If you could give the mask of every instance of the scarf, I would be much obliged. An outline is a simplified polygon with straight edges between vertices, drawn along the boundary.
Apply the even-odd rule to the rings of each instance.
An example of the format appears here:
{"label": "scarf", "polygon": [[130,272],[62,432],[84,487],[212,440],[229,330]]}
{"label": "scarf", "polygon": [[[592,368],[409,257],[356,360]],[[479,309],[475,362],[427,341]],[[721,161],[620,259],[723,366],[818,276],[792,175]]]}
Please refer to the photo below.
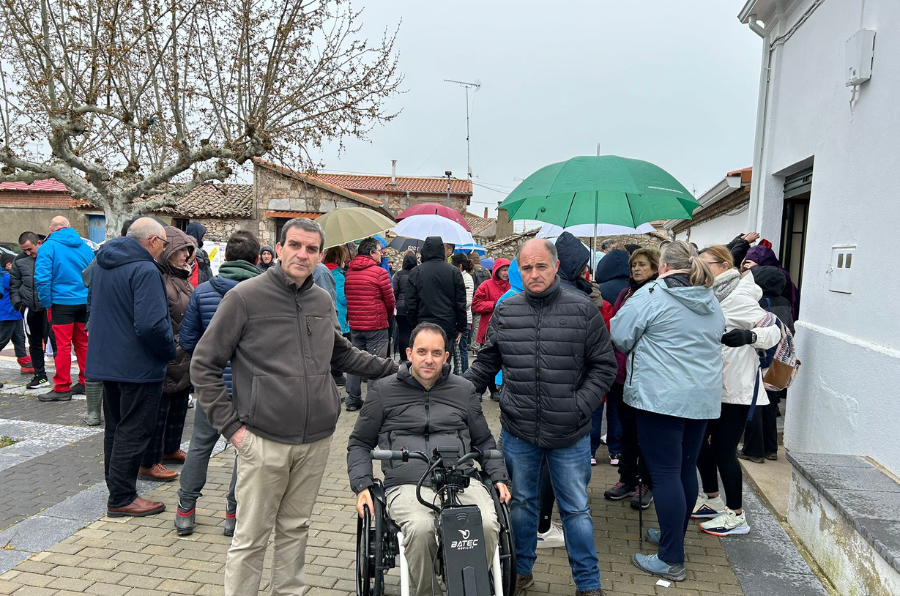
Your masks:
{"label": "scarf", "polygon": [[730,269],[718,276],[715,280],[712,288],[717,300],[721,303],[737,286],[741,279],[741,273],[736,269]]}
{"label": "scarf", "polygon": [[222,264],[219,269],[219,275],[223,278],[239,282],[258,276],[260,273],[259,269],[249,262],[242,260],[236,260],[232,261],[227,261]]}

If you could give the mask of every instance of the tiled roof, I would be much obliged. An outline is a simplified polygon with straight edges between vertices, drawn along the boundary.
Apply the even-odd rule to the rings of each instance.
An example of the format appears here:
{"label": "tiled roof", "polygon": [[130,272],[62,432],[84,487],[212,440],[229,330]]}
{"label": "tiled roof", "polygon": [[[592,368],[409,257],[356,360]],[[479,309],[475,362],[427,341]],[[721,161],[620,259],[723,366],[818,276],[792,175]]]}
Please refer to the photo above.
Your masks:
{"label": "tiled roof", "polygon": [[185,195],[178,198],[174,205],[157,209],[156,212],[169,213],[191,217],[213,217],[217,218],[236,217],[250,217],[252,213],[252,185],[234,184],[217,184],[208,182],[194,188]]}
{"label": "tiled roof", "polygon": [[312,212],[279,211],[278,211],[266,211],[266,218],[285,218],[289,219],[298,218],[316,219],[324,215],[324,213]]}
{"label": "tiled roof", "polygon": [[254,164],[265,168],[287,177],[294,178],[348,198],[365,206],[377,209],[382,213],[392,218],[395,216],[384,207],[381,201],[363,195],[326,181],[321,180],[312,175],[304,174],[256,157],[253,160]]}
{"label": "tiled roof", "polygon": [[[323,173],[318,173],[310,176],[324,182],[347,189],[358,191],[372,191],[402,194],[407,192],[446,194],[447,190],[447,179],[439,177],[410,177],[396,176],[393,183],[389,176]],[[450,178],[451,194],[472,194],[472,180]]]}
{"label": "tiled roof", "polygon": [[497,221],[495,219],[485,218],[471,213],[467,211],[463,211],[463,216],[469,226],[473,236],[477,236]]}
{"label": "tiled roof", "polygon": [[39,180],[32,183],[18,182],[4,182],[0,183],[0,190],[9,190],[33,192],[68,192],[67,187],[56,179],[50,178],[51,179]]}

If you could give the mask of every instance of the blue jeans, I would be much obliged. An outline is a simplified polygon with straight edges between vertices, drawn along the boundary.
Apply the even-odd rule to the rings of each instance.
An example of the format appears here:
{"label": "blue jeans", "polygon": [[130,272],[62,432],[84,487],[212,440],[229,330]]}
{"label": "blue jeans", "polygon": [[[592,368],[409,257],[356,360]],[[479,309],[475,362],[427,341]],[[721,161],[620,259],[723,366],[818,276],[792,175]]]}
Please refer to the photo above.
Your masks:
{"label": "blue jeans", "polygon": [[652,476],[654,485],[654,502],[660,526],[661,534],[658,554],[661,560],[671,565],[684,564],[684,539],[698,491],[697,461],[708,421],[681,418],[659,414],[643,410],[636,410],[637,425],[641,451]]}
{"label": "blue jeans", "polygon": [[600,589],[600,578],[593,533],[593,526],[586,489],[591,476],[590,457],[590,439],[587,434],[571,446],[557,449],[542,448],[517,438],[503,429],[502,434],[503,453],[513,481],[511,509],[511,520],[515,541],[517,573],[521,575],[531,574],[536,558],[537,535],[539,516],[539,499],[542,459],[546,456],[562,522],[569,562],[577,591]]}
{"label": "blue jeans", "polygon": [[[355,331],[351,330],[351,342],[353,346],[361,350],[380,357],[387,357],[388,341],[388,329],[365,331]],[[347,406],[362,405],[361,392],[361,377],[349,374],[347,376],[346,389],[348,393],[345,403]],[[370,379],[370,387],[374,387],[375,381]]]}
{"label": "blue jeans", "polygon": [[453,354],[454,374],[461,375],[466,372],[469,367],[468,351],[469,343],[469,337],[471,330],[471,325],[469,325],[466,332],[462,333],[459,344],[453,346]]}

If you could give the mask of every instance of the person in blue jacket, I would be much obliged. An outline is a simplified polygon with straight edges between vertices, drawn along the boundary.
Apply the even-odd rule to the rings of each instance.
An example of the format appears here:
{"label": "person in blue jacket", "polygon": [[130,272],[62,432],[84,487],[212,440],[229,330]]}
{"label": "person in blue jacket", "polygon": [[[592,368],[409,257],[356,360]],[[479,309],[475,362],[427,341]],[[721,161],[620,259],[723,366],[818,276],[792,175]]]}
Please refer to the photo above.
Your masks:
{"label": "person in blue jacket", "polygon": [[155,428],[168,362],[177,356],[163,275],[156,260],[168,243],[164,227],[152,218],[140,218],[133,223],[125,237],[119,237],[106,242],[98,253],[91,283],[91,339],[87,353],[87,374],[93,380],[103,381],[103,405],[105,422],[104,457],[106,483],[109,490],[107,513],[111,517],[152,515],[166,510],[164,503],[145,500],[137,495],[136,482],[141,461]]}
{"label": "person in blue jacket", "polygon": [[[15,256],[10,254],[3,254],[1,259],[2,269],[0,273],[2,277],[2,293],[0,293],[0,350],[4,350],[8,342],[12,340],[18,361],[22,363],[28,354],[25,348],[25,335],[22,314],[12,307],[10,293],[10,272]],[[4,386],[0,382],[0,387]]]}
{"label": "person in blue jacket", "polygon": [[[94,252],[70,225],[65,217],[58,216],[51,219],[50,234],[39,248],[35,265],[35,283],[41,305],[48,311],[51,326],[57,342],[54,358],[55,368],[53,389],[39,396],[40,401],[70,401],[72,394],[85,394],[85,364],[88,342],[86,329],[88,289],[83,283],[82,274],[94,258]],[[78,383],[73,385],[70,371],[73,344],[79,367]]]}
{"label": "person in blue jacket", "polygon": [[628,287],[628,281],[631,275],[631,269],[629,263],[629,252],[623,249],[617,248],[609,251],[597,265],[594,277],[603,298],[613,304],[621,292]]}
{"label": "person in blue jacket", "polygon": [[[223,297],[240,282],[261,275],[256,265],[259,259],[260,245],[256,237],[248,231],[237,231],[228,239],[225,249],[225,260],[220,267],[218,275],[199,285],[192,295],[180,328],[179,343],[184,352],[192,354],[203,334],[209,325]],[[220,435],[210,423],[204,409],[198,405],[195,409],[194,425],[189,449],[180,476],[179,498],[175,520],[175,528],[179,536],[192,535],[195,524],[195,508],[207,478],[209,460]],[[237,464],[236,460],[226,502],[226,516],[223,532],[225,536],[233,536],[236,524],[236,508],[235,489]],[[226,365],[222,376],[230,396],[232,387],[232,373],[230,365]]]}
{"label": "person in blue jacket", "polygon": [[684,566],[684,537],[698,492],[696,465],[707,421],[719,418],[722,398],[722,337],[725,331],[725,318],[712,289],[714,275],[692,246],[684,241],[675,241],[666,246],[660,257],[659,278],[644,285],[623,305],[611,322],[611,338],[616,347],[627,356],[627,374],[623,401],[636,409],[638,433],[642,453],[654,482],[655,506],[661,529],[649,531],[648,541],[659,545],[658,554],[649,556],[638,553],[632,557],[634,565],[649,573],[674,581],[683,581],[686,577]]}

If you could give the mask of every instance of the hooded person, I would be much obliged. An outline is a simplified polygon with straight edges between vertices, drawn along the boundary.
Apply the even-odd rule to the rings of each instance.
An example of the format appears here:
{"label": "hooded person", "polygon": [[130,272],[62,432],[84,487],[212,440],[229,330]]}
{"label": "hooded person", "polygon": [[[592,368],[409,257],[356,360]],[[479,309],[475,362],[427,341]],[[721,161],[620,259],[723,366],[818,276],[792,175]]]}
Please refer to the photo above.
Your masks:
{"label": "hooded person", "polygon": [[750,269],[756,284],[762,291],[762,298],[758,301],[761,307],[777,316],[780,321],[790,329],[791,333],[795,333],[793,316],[790,301],[784,297],[784,291],[787,285],[787,279],[780,267],[770,266],[757,266]]}
{"label": "hooded person", "polygon": [[492,271],[492,277],[478,287],[473,298],[472,308],[473,312],[481,315],[476,339],[478,343],[484,344],[487,331],[497,301],[510,287],[509,276],[510,260],[503,258],[499,258],[494,261]]}
{"label": "hooded person", "polygon": [[443,241],[440,236],[429,236],[425,241],[421,251],[422,263],[410,271],[408,279],[408,287],[405,299],[409,328],[414,329],[420,322],[431,322],[441,327],[447,335],[449,352],[459,336],[467,331],[466,300],[466,290],[461,271],[446,261],[446,253]]}
{"label": "hooded person", "polygon": [[196,240],[196,256],[195,263],[192,267],[190,278],[191,285],[195,288],[201,283],[208,281],[212,276],[212,271],[210,261],[208,254],[203,248],[204,238],[207,232],[207,228],[198,222],[189,222],[184,233],[192,237]]}
{"label": "hooded person", "polygon": [[409,276],[411,272],[419,263],[414,252],[407,252],[403,258],[401,270],[394,274],[392,280],[392,286],[396,302],[397,322],[397,343],[401,362],[407,361],[406,349],[409,345],[409,340],[411,329],[408,319],[407,300]]}
{"label": "hooded person", "polygon": [[743,262],[741,269],[744,270],[757,266],[770,266],[778,268],[784,276],[786,281],[785,287],[782,291],[781,296],[788,300],[791,306],[793,320],[798,319],[800,297],[799,292],[793,283],[790,274],[782,265],[778,258],[770,247],[760,244],[749,249]]}
{"label": "hooded person", "polygon": [[263,245],[260,251],[259,259],[257,267],[263,273],[276,264],[276,255],[274,249],[268,245]]}
{"label": "hooded person", "polygon": [[598,285],[602,296],[609,300],[614,301],[624,289],[628,288],[628,280],[631,273],[629,263],[629,253],[622,249],[615,249],[606,254],[602,260],[597,264],[594,278]]}
{"label": "hooded person", "polygon": [[581,241],[568,232],[563,232],[555,242],[558,253],[560,285],[564,289],[582,292],[590,296],[592,290],[590,282],[582,277],[583,270],[588,266],[590,251]]}
{"label": "hooded person", "polygon": [[[191,386],[189,371],[191,356],[178,345],[175,356],[168,364],[155,429],[142,459],[139,477],[154,481],[171,481],[177,478],[178,473],[164,466],[163,462],[185,463],[186,454],[180,447]],[[196,249],[190,237],[173,226],[167,226],[165,230],[168,243],[157,260],[162,268],[173,335],[177,345],[179,341],[181,326],[194,289],[189,279],[193,269],[187,262]]]}

